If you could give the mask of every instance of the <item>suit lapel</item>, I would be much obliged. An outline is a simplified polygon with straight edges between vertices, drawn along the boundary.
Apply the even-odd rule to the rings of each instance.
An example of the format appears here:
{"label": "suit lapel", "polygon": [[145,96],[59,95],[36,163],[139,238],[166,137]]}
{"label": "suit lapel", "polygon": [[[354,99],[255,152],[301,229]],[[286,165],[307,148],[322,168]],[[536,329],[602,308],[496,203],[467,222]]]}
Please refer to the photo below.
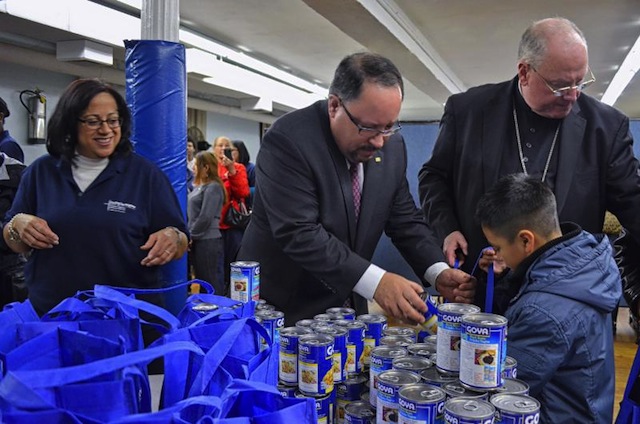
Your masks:
{"label": "suit lapel", "polygon": [[[338,184],[342,194],[343,202],[342,206],[349,229],[350,246],[354,247],[356,238],[356,226],[355,211],[353,199],[352,185],[346,160],[337,147],[335,142],[332,136],[326,138],[328,141],[328,146],[331,156]],[[364,208],[361,202],[361,210]],[[337,209],[340,205],[336,205]]]}
{"label": "suit lapel", "polygon": [[505,143],[516,139],[514,134],[512,138],[507,136],[508,128],[511,128],[510,122],[512,121],[513,97],[512,95],[514,88],[515,81],[496,93],[494,99],[486,104],[484,111],[483,128],[482,139],[479,141],[480,145],[484,184],[484,192],[490,189],[498,179],[500,174],[500,164],[502,156],[503,147]]}
{"label": "suit lapel", "polygon": [[364,182],[361,199],[361,205],[360,214],[358,222],[358,232],[362,231],[366,231],[366,228],[360,228],[366,223],[372,221],[374,213],[376,209],[376,200],[379,196],[376,196],[375,190],[384,187],[384,161],[383,163],[384,154],[382,151],[378,151],[375,156],[363,164],[364,176]]}
{"label": "suit lapel", "polygon": [[558,151],[559,156],[557,161],[558,165],[555,187],[555,192],[558,212],[561,212],[566,201],[572,182],[578,157],[584,138],[586,120],[578,114],[580,110],[578,103],[575,103],[571,112],[562,122],[561,136]]}

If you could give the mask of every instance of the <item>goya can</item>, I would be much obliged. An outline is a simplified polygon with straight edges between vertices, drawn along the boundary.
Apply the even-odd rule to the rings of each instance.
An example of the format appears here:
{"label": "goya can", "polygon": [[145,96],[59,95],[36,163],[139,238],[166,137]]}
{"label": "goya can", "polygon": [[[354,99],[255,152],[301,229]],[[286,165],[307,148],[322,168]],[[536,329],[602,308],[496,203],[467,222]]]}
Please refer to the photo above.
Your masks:
{"label": "goya can", "polygon": [[323,334],[308,334],[300,336],[299,341],[298,370],[299,379],[298,384],[300,391],[306,394],[323,396],[330,393],[334,389],[333,368],[333,337]]}
{"label": "goya can", "polygon": [[287,385],[298,385],[298,351],[299,337],[305,334],[310,334],[314,333],[311,329],[303,327],[288,327],[280,330],[279,357],[279,381]]}
{"label": "goya can", "polygon": [[414,340],[408,337],[395,335],[390,335],[386,336],[382,336],[379,341],[378,345],[395,346],[407,347],[415,342]]}
{"label": "goya can", "polygon": [[407,346],[407,350],[410,356],[416,356],[422,357],[430,359],[432,355],[436,353],[437,348],[435,344],[427,343],[415,343]]}
{"label": "goya can", "polygon": [[481,311],[478,306],[458,303],[445,303],[438,306],[438,323],[437,346],[437,358],[436,365],[439,370],[447,372],[459,372],[460,368],[460,352],[461,330],[462,315]]}
{"label": "goya can", "polygon": [[425,319],[425,322],[421,324],[421,330],[420,332],[424,334],[423,337],[426,335],[436,335],[438,328],[438,311],[437,304],[432,300],[430,295],[426,292],[423,292],[421,295],[422,300],[424,300],[427,307],[427,310],[424,315]]}
{"label": "goya can", "polygon": [[297,398],[309,398],[314,399],[316,407],[317,417],[317,424],[334,424],[335,396],[333,392],[325,395],[319,396],[314,396],[298,391],[295,396]]}
{"label": "goya can", "polygon": [[313,319],[316,321],[333,321],[334,319],[335,318],[331,315],[326,313],[322,313],[314,316]]}
{"label": "goya can", "polygon": [[345,407],[345,423],[352,424],[376,424],[376,412],[374,408],[367,402],[363,401],[356,401],[351,403]]}
{"label": "goya can", "polygon": [[403,326],[389,326],[383,330],[383,336],[401,336],[412,339],[412,343],[415,343],[417,339],[416,337],[416,333],[413,327]]}
{"label": "goya can", "polygon": [[363,355],[364,359],[363,363],[365,368],[369,366],[370,353],[373,348],[379,345],[379,342],[383,331],[387,326],[387,320],[384,315],[376,314],[366,314],[356,317],[358,321],[364,322],[366,326],[364,342],[364,350]]}
{"label": "goya can", "polygon": [[483,400],[465,398],[461,397],[448,399],[445,403],[444,408],[444,423],[449,424],[494,424],[495,408],[490,402]]}
{"label": "goya can", "polygon": [[502,370],[502,377],[505,378],[517,378],[517,360],[514,358],[506,355],[504,364]]}
{"label": "goya can", "polygon": [[347,359],[345,365],[347,374],[351,375],[361,373],[364,369],[364,341],[366,328],[366,324],[360,321],[354,320],[338,320],[333,322],[333,324],[347,329]]}
{"label": "goya can", "polygon": [[413,372],[401,370],[388,370],[381,373],[378,377],[378,386],[376,412],[376,421],[378,424],[383,423],[394,423],[398,422],[399,415],[398,406],[398,393],[402,388],[411,384],[415,384],[420,382],[420,376]]}
{"label": "goya can", "polygon": [[312,319],[302,319],[298,321],[295,324],[296,327],[304,327],[309,328],[315,323],[317,322]]}
{"label": "goya can", "polygon": [[354,320],[356,315],[356,311],[354,309],[346,307],[333,307],[328,309],[327,308],[326,313],[330,315],[336,316],[340,315],[341,319],[350,320]]}
{"label": "goya can", "polygon": [[445,392],[447,396],[447,399],[459,397],[471,398],[475,399],[488,400],[489,396],[487,391],[476,391],[466,387],[461,384],[459,380],[448,382],[443,384],[442,388]]}
{"label": "goya can", "polygon": [[255,307],[255,311],[266,310],[275,310],[275,306],[273,305],[268,304],[265,302],[259,302],[261,303],[256,303]]}
{"label": "goya can", "polygon": [[237,261],[230,264],[230,289],[231,299],[246,303],[251,300],[255,301],[259,301],[260,273],[260,265],[258,262],[248,261]]}
{"label": "goya can", "polygon": [[404,386],[398,393],[399,421],[400,424],[440,424],[443,418],[445,395],[444,391],[438,387],[421,383]]}
{"label": "goya can", "polygon": [[346,377],[346,363],[348,354],[346,341],[347,335],[347,329],[335,326],[323,326],[321,327],[314,327],[314,332],[318,334],[326,334],[332,336],[334,339],[334,351],[333,355],[334,361],[333,365],[334,377],[334,383],[343,381]]}
{"label": "goya can", "polygon": [[375,407],[377,403],[377,395],[378,377],[382,372],[393,369],[392,368],[394,358],[405,357],[408,355],[406,349],[401,347],[385,346],[378,346],[373,349],[371,353],[371,363],[369,371],[370,375],[369,381],[370,387],[370,398],[371,405]]}
{"label": "goya can", "polygon": [[298,392],[297,386],[289,386],[282,383],[279,383],[277,387],[278,390],[283,397],[294,398],[296,395],[297,390]]}
{"label": "goya can", "polygon": [[432,362],[426,358],[413,356],[406,356],[402,357],[397,357],[392,360],[392,369],[403,370],[411,371],[419,374],[420,372],[433,366]]}
{"label": "goya can", "polygon": [[502,385],[492,390],[493,395],[502,394],[506,394],[529,395],[529,385],[524,381],[518,379],[508,378],[504,378]]}
{"label": "goya can", "polygon": [[334,390],[336,393],[336,420],[338,424],[342,424],[345,419],[345,409],[347,405],[353,402],[361,400],[361,396],[366,387],[366,378],[362,375],[348,377],[342,382],[336,384]]}
{"label": "goya can", "polygon": [[540,420],[540,402],[534,398],[525,395],[505,394],[499,394],[492,397],[490,402],[496,409],[496,417],[495,424],[537,424]]}
{"label": "goya can", "polygon": [[[272,310],[264,310],[260,311],[255,311],[255,319],[266,329],[271,339],[272,345],[278,347],[280,343],[280,331],[284,326],[285,319],[284,316],[284,312]],[[268,345],[266,340],[261,337],[261,348],[265,349]]]}
{"label": "goya can", "polygon": [[[460,381],[465,385],[473,389],[492,389],[502,385],[502,370],[506,355],[507,327],[507,319],[502,316],[488,313],[474,313],[465,315],[462,319],[460,361]],[[441,354],[438,350],[438,361]]]}
{"label": "goya can", "polygon": [[440,387],[447,383],[452,382],[458,380],[458,373],[453,373],[441,372],[435,367],[431,367],[420,372],[420,375],[424,383],[434,385]]}

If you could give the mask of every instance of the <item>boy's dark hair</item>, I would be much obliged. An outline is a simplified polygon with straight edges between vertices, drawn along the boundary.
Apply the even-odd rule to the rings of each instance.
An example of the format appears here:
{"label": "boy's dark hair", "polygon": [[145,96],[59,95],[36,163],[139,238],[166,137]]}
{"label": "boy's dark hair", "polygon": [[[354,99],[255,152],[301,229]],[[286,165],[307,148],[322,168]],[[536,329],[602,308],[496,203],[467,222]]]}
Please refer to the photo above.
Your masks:
{"label": "boy's dark hair", "polygon": [[539,180],[521,173],[504,176],[487,192],[481,198],[477,206],[475,216],[482,226],[489,229],[497,235],[511,241],[514,240],[520,230],[529,229],[545,237],[551,236],[559,227],[555,197],[549,187]]}

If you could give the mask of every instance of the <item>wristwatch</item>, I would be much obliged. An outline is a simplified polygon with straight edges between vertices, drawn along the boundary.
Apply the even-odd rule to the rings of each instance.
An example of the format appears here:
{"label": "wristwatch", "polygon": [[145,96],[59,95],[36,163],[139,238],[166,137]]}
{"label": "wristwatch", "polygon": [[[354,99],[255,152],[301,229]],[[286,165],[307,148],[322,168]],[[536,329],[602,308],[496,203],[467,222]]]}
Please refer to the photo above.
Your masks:
{"label": "wristwatch", "polygon": [[14,227],[14,222],[16,218],[17,218],[19,214],[17,214],[12,217],[8,224],[8,227],[9,241],[14,242],[21,242],[21,238],[19,233],[18,232]]}

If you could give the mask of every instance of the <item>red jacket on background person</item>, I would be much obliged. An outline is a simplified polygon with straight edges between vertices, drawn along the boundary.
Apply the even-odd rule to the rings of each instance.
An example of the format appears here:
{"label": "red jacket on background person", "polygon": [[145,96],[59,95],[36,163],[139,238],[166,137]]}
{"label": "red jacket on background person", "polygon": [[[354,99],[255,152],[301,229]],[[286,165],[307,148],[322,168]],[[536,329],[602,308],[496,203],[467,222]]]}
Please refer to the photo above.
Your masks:
{"label": "red jacket on background person", "polygon": [[228,194],[228,199],[223,206],[221,214],[220,227],[221,230],[225,230],[231,227],[225,223],[225,217],[231,204],[237,209],[239,208],[238,204],[250,196],[250,190],[245,166],[238,163],[234,163],[234,167],[236,171],[234,175],[230,175],[227,167],[221,164],[218,165],[218,173]]}

